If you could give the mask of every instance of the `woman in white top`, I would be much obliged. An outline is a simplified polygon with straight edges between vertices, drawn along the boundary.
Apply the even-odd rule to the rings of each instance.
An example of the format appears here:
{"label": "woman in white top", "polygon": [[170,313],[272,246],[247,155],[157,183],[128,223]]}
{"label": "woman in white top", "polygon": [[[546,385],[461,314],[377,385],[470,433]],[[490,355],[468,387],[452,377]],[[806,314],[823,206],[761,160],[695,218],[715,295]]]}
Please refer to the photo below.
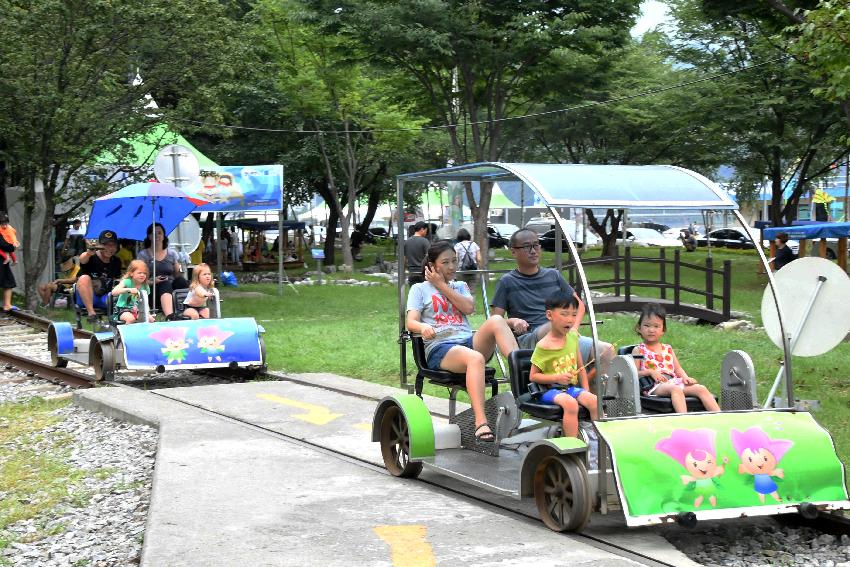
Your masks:
{"label": "woman in white top", "polygon": [[[457,243],[453,246],[457,256],[458,270],[474,270],[479,268],[482,262],[480,248],[477,243],[471,240],[471,236],[467,229],[461,228],[458,232],[456,237]],[[460,279],[466,282],[470,287],[474,287],[477,281],[477,274],[460,274]]]}

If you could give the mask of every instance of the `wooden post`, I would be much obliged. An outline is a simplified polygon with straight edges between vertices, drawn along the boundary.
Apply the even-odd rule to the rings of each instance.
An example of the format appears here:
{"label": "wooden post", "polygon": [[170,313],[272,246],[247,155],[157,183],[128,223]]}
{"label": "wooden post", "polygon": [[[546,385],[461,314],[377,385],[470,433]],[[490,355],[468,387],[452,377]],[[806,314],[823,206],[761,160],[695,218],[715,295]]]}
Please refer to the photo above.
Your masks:
{"label": "wooden post", "polygon": [[798,256],[799,258],[803,258],[807,256],[807,246],[808,240],[804,239],[800,239],[802,240],[799,240],[799,245]]}
{"label": "wooden post", "polygon": [[620,283],[620,258],[618,249],[613,258],[614,273],[615,289],[615,296],[621,296]]}
{"label": "wooden post", "polygon": [[676,249],[674,253],[674,305],[677,312],[680,306],[680,285],[681,287],[680,277],[681,265],[680,267],[681,253],[680,249]]}
{"label": "wooden post", "polygon": [[707,309],[714,309],[713,277],[714,276],[713,263],[713,259],[709,257],[706,260],[706,305]]}
{"label": "wooden post", "polygon": [[723,313],[724,317],[731,318],[731,294],[732,284],[731,280],[732,274],[732,265],[731,260],[725,260],[723,268]]}
{"label": "wooden post", "polygon": [[625,253],[625,294],[626,304],[631,303],[631,246],[626,246],[624,251]]}
{"label": "wooden post", "polygon": [[847,269],[847,260],[848,248],[847,237],[840,237],[838,240],[838,264],[846,273]]}
{"label": "wooden post", "polygon": [[819,242],[819,257],[824,258],[826,258],[827,250],[827,242],[826,238],[821,238]]}
{"label": "wooden post", "polygon": [[666,257],[666,252],[664,247],[661,247],[659,256],[660,262],[660,275],[659,277],[661,286],[660,289],[660,299],[666,299]]}
{"label": "wooden post", "polygon": [[[777,249],[776,245],[775,240],[771,240],[770,245],[769,255],[768,259],[775,258]],[[775,266],[773,262],[770,262],[769,265],[772,271],[775,271]],[[764,273],[760,268],[760,273]],[[761,264],[761,262],[758,263]]]}

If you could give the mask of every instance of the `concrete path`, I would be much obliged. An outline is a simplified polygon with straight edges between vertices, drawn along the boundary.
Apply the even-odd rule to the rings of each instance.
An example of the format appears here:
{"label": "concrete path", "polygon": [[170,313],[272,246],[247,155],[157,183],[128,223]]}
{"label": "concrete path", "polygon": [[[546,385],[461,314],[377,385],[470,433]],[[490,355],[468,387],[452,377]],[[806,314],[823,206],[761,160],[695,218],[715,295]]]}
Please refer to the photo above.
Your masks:
{"label": "concrete path", "polygon": [[[380,450],[369,440],[374,401],[399,390],[333,375],[292,375],[291,380],[143,391],[125,388],[100,388],[77,393],[77,404],[124,420],[154,424],[161,430],[142,564],[146,566],[387,565],[566,565],[615,566],[636,564],[565,535],[555,534],[538,521],[519,517],[419,481],[397,479],[357,459],[380,465]],[[590,530],[655,558],[678,565],[694,565],[652,530],[626,531],[621,518],[594,516]],[[446,400],[426,399],[434,413],[447,413]],[[255,427],[209,413],[197,407],[209,409],[260,426]],[[303,441],[290,441],[258,427]],[[517,509],[518,502],[506,501]]]}

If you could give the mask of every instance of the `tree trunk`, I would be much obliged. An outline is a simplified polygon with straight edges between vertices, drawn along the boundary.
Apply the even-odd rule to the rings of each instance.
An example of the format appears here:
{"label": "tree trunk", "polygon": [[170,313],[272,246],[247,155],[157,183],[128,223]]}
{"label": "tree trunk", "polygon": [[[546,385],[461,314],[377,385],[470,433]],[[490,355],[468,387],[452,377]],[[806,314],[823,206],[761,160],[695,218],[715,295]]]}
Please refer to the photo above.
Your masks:
{"label": "tree trunk", "polygon": [[[618,210],[615,215],[615,209],[608,209],[601,223],[597,219],[592,210],[586,208],[586,215],[591,227],[599,235],[602,240],[602,257],[611,257],[617,255],[617,232],[619,229],[623,214],[622,210]],[[610,226],[610,231],[605,229]]]}

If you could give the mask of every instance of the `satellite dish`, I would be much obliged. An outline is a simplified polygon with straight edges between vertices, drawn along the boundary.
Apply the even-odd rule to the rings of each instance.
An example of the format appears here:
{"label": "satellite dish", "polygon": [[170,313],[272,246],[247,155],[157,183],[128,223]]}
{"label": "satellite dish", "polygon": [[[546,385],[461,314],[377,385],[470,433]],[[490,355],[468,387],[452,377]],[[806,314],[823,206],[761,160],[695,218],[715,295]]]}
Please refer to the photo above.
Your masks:
{"label": "satellite dish", "polygon": [[[798,356],[815,356],[828,352],[840,343],[850,330],[850,277],[838,266],[829,260],[808,256],[789,263],[776,273],[775,278],[777,290],[783,310],[783,320],[786,332],[791,334],[792,354]],[[765,330],[770,338],[779,348],[783,348],[783,339],[772,293],[768,286],[763,295],[761,312]]]}
{"label": "satellite dish", "polygon": [[197,182],[200,172],[200,166],[197,158],[189,148],[179,145],[173,144],[164,147],[157,155],[154,162],[154,171],[158,181],[164,183],[170,183],[180,187],[187,187]]}
{"label": "satellite dish", "polygon": [[181,222],[168,236],[169,246],[184,252],[189,255],[196,250],[201,240],[201,229],[199,223],[193,216],[189,215],[181,221]]}

